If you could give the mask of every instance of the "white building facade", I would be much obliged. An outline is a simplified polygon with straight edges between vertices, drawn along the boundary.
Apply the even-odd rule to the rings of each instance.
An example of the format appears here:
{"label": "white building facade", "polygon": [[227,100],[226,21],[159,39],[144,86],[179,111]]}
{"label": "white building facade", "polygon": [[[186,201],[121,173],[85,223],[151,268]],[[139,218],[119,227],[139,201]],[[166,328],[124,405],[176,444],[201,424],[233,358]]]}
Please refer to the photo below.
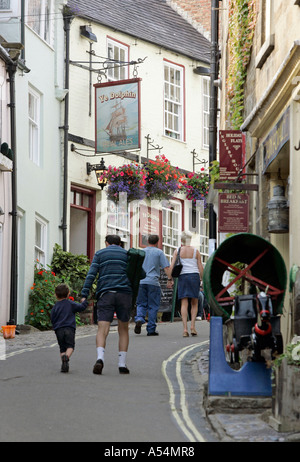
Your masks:
{"label": "white building facade", "polygon": [[[141,165],[158,155],[164,155],[172,165],[186,172],[200,171],[208,165],[209,78],[195,73],[198,66],[209,67],[209,42],[168,6],[164,6],[167,10],[160,11],[161,24],[171,14],[177,46],[163,44],[163,39],[159,37],[160,29],[157,24],[157,36],[151,41],[133,23],[129,29],[126,24],[126,15],[123,24],[116,25],[113,20],[101,18],[92,0],[81,7],[80,2],[67,2],[76,16],[71,20],[70,45],[70,83],[69,178],[70,209],[68,238],[71,252],[84,253],[92,257],[94,251],[104,246],[104,238],[107,233],[120,233],[125,248],[145,246],[146,241],[142,231],[145,215],[152,225],[152,231],[161,236],[160,244],[169,259],[180,242],[180,233],[185,228],[193,228],[195,243],[204,255],[208,253],[206,237],[201,238],[201,232],[207,237],[207,221],[203,220],[201,229],[192,226],[192,203],[186,199],[185,194],[176,194],[171,200],[153,202],[135,201],[129,205],[107,201],[106,189],[99,189],[94,172],[87,173],[87,164],[96,165],[103,158],[106,166],[118,167],[133,161]],[[124,150],[117,152],[95,152],[95,85],[109,82],[124,81],[139,78],[140,98],[140,149],[133,149],[125,145]],[[187,52],[186,45],[177,34],[180,29],[175,19],[187,29],[182,29],[183,34],[196,34],[202,43],[201,53],[193,53],[192,48]],[[148,15],[155,23],[156,17],[155,7],[161,8],[160,2],[153,1],[153,9]],[[139,20],[146,22],[145,9],[140,12]],[[147,8],[149,2],[137,3],[136,8]],[[115,7],[116,16],[119,9]]]}
{"label": "white building facade", "polygon": [[[45,267],[51,263],[53,247],[57,243],[61,244],[62,234],[60,227],[62,218],[62,145],[63,139],[61,126],[63,125],[64,69],[64,48],[63,11],[64,1],[52,0],[37,2],[33,0],[23,1],[12,0],[1,3],[0,18],[0,34],[7,43],[21,43],[23,47],[15,76],[16,126],[16,136],[15,163],[17,206],[17,265],[13,266],[14,278],[17,282],[17,293],[14,310],[17,324],[23,324],[28,308],[28,298],[33,281],[35,265],[37,261]],[[2,316],[2,322],[9,321],[6,311]]]}

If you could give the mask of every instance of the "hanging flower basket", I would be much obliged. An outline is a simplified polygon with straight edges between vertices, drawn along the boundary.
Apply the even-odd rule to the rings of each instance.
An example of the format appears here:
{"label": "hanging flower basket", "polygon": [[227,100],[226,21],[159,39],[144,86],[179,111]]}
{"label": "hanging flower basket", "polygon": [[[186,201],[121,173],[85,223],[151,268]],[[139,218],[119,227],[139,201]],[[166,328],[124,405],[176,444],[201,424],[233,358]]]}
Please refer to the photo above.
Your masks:
{"label": "hanging flower basket", "polygon": [[157,155],[154,161],[149,159],[144,167],[136,163],[126,164],[119,167],[114,167],[110,165],[106,171],[102,175],[101,179],[106,178],[108,185],[106,192],[109,200],[116,202],[119,200],[119,193],[127,193],[127,202],[146,199],[153,200],[168,200],[173,197],[176,193],[181,192],[185,193],[187,199],[196,203],[197,200],[204,200],[204,205],[206,209],[206,198],[209,188],[209,176],[202,168],[200,173],[191,173],[186,176],[179,171],[178,167],[173,167],[168,159],[163,155]]}
{"label": "hanging flower basket", "polygon": [[208,174],[204,172],[204,168],[202,168],[200,173],[191,172],[187,176],[187,181],[185,185],[186,198],[194,203],[198,200],[204,200],[204,208],[208,207],[206,199],[209,189],[210,182]]}
{"label": "hanging flower basket", "polygon": [[169,161],[164,155],[157,155],[155,160],[148,160],[148,161],[144,168],[146,178],[146,182],[145,186],[146,190],[146,197],[150,199],[167,200],[174,196],[182,188],[181,183],[182,175],[179,171],[178,167],[174,168]]}
{"label": "hanging flower basket", "polygon": [[102,176],[106,178],[108,183],[107,192],[108,199],[109,199],[115,202],[119,201],[119,193],[123,192],[127,194],[127,201],[130,202],[136,200],[140,200],[144,198],[146,194],[145,184],[146,182],[145,176],[143,170],[139,165],[135,163],[131,163],[119,167],[115,167],[109,166]]}

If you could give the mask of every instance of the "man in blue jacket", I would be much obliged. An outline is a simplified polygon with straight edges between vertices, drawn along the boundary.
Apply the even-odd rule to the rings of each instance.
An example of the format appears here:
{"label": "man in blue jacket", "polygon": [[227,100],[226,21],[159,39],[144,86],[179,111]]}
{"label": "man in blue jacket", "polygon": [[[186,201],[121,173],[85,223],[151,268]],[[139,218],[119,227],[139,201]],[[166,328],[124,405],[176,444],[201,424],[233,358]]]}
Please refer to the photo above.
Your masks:
{"label": "man in blue jacket", "polygon": [[137,335],[141,333],[141,327],[145,322],[146,315],[148,312],[147,336],[156,336],[160,334],[156,330],[156,326],[157,314],[159,309],[161,297],[161,289],[159,280],[160,276],[160,270],[163,268],[168,278],[167,287],[171,288],[173,284],[169,268],[170,266],[169,262],[163,251],[158,248],[159,236],[157,235],[148,235],[148,247],[144,248],[145,254],[145,258],[143,264],[143,268],[146,273],[146,277],[140,281],[139,290],[137,300],[137,311],[135,319],[136,324],[134,331]]}
{"label": "man in blue jacket", "polygon": [[96,291],[97,305],[97,314],[98,328],[96,340],[97,354],[97,360],[93,369],[93,374],[102,374],[102,370],[104,366],[104,360],[106,343],[114,313],[116,313],[118,321],[119,345],[119,373],[128,375],[129,371],[126,364],[126,359],[129,342],[129,332],[128,332],[132,299],[132,290],[130,282],[127,275],[127,266],[128,260],[127,251],[121,247],[121,240],[119,236],[115,235],[107,235],[105,239],[106,247],[96,252],[87,275],[81,294],[84,300],[88,297],[92,284],[97,276],[97,287]]}

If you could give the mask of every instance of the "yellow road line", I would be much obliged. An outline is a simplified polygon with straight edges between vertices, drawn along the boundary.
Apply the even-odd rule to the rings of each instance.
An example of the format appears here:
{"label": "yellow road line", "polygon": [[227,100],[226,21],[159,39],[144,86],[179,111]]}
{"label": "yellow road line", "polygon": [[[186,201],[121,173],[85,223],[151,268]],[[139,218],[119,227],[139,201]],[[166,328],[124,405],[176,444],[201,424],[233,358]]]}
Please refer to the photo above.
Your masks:
{"label": "yellow road line", "polygon": [[[168,385],[170,396],[169,403],[175,419],[179,426],[186,436],[191,442],[204,442],[206,441],[201,433],[200,433],[191,420],[186,402],[185,386],[182,377],[182,364],[185,356],[191,351],[196,348],[207,343],[207,341],[185,347],[172,355],[162,364],[162,371]],[[176,397],[173,384],[169,378],[166,371],[168,364],[176,358],[177,355],[176,366],[176,375],[180,392],[180,406],[182,418],[176,407],[175,402]]]}

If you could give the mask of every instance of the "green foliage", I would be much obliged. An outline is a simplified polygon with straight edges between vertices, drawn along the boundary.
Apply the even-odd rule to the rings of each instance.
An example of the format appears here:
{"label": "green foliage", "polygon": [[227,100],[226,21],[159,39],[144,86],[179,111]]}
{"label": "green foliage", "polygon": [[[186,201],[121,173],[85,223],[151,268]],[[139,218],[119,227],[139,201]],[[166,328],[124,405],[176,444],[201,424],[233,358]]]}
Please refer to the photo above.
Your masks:
{"label": "green foliage", "polygon": [[[87,274],[90,267],[90,262],[87,256],[74,254],[63,250],[58,244],[55,244],[53,253],[52,264],[51,266],[56,275],[60,277],[63,281],[68,284],[71,289],[71,293],[76,301],[80,301],[81,297],[80,296],[83,285]],[[93,291],[92,296],[95,290],[95,285],[93,285]]]}
{"label": "green foliage", "polygon": [[55,291],[55,287],[61,282],[50,268],[47,271],[42,265],[37,262],[34,269],[34,280],[29,297],[29,309],[25,321],[29,324],[41,330],[51,329],[52,323],[51,325],[50,314],[52,307],[56,302]]}
{"label": "green foliage", "polygon": [[244,100],[244,87],[247,75],[247,68],[251,55],[251,51],[256,23],[256,0],[229,0],[229,38],[228,42],[229,54],[229,60],[227,84],[228,89],[227,94],[229,102],[229,117],[233,129],[239,129],[243,122]]}
{"label": "green foliage", "polygon": [[[88,257],[84,255],[77,255],[63,251],[59,245],[55,244],[52,262],[52,265],[45,268],[37,261],[34,268],[34,280],[29,297],[29,309],[26,317],[25,322],[41,330],[46,330],[52,328],[50,317],[50,313],[53,306],[56,302],[55,292],[55,288],[58,284],[63,283],[67,284],[70,289],[70,299],[79,302],[81,298],[80,294],[90,265]],[[76,325],[82,325],[79,314],[76,314]],[[94,283],[93,288],[92,297],[96,287]]]}
{"label": "green foliage", "polygon": [[283,359],[286,358],[287,360],[287,364],[291,365],[300,366],[300,336],[296,336],[292,339],[291,343],[286,345],[286,351],[275,359],[273,362],[273,368],[279,367]]}
{"label": "green foliage", "polygon": [[212,161],[209,168],[210,178],[211,183],[213,184],[219,180],[220,172],[220,170],[219,161],[215,160],[213,161]]}

